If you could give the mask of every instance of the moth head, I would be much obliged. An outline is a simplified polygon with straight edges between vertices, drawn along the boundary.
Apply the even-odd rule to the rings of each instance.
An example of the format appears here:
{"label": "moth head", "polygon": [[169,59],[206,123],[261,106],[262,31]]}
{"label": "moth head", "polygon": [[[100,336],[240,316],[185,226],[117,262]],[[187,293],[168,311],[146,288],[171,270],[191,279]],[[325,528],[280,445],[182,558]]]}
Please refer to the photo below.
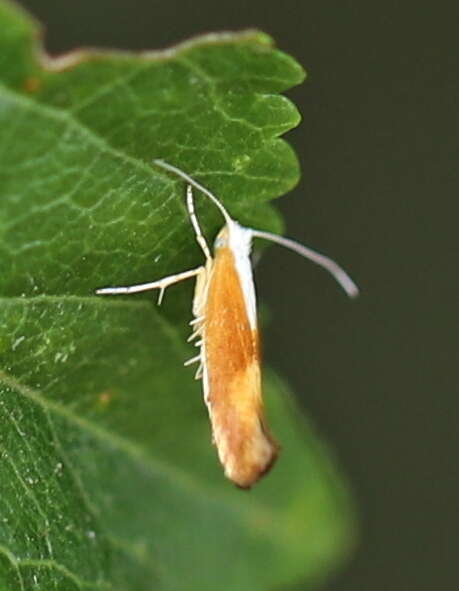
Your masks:
{"label": "moth head", "polygon": [[214,249],[216,250],[227,247],[229,242],[229,230],[227,225],[225,225],[219,232],[214,242]]}

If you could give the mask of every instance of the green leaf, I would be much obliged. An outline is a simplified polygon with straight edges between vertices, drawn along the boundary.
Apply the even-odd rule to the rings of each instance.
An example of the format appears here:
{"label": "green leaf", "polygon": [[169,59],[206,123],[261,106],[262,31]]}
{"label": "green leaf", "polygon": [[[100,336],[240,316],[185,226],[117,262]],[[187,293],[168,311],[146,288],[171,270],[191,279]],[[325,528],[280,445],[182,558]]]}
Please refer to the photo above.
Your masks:
{"label": "green leaf", "polygon": [[[183,183],[150,164],[158,156],[184,169],[219,195],[237,220],[276,231],[282,223],[267,201],[288,191],[298,181],[298,165],[293,151],[279,136],[300,121],[294,105],[278,94],[303,80],[303,71],[293,59],[274,48],[268,36],[254,31],[208,35],[164,51],[138,55],[118,52],[78,52],[54,61],[44,56],[36,40],[36,25],[15,4],[0,0],[0,417],[0,588],[5,591],[103,589],[137,591],[189,589],[262,590],[322,577],[346,555],[352,536],[352,515],[349,498],[326,452],[292,402],[284,384],[268,371],[265,386],[273,430],[284,445],[282,456],[272,473],[249,493],[239,491],[224,479],[210,442],[209,425],[198,384],[183,363],[192,353],[186,341],[192,285],[171,288],[161,309],[146,295],[121,299],[94,297],[95,287],[145,281],[192,267],[201,261],[183,202]],[[198,214],[208,236],[212,238],[222,221],[214,207],[198,198]]]}

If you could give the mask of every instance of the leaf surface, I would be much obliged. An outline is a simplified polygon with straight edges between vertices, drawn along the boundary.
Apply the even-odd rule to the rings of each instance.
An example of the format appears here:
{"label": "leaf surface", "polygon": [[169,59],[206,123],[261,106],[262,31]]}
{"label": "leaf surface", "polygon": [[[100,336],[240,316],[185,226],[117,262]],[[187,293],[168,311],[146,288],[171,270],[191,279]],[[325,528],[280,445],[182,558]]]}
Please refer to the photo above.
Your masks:
{"label": "leaf surface", "polygon": [[[149,294],[117,299],[93,296],[97,286],[147,281],[200,264],[201,259],[183,203],[184,184],[150,163],[159,157],[184,169],[219,195],[234,216],[243,223],[278,231],[282,224],[268,201],[288,191],[298,180],[298,165],[291,147],[279,136],[300,122],[296,108],[279,93],[302,81],[303,72],[293,59],[275,49],[267,35],[256,32],[204,36],[167,50],[137,55],[119,52],[78,52],[53,61],[38,48],[36,24],[14,5],[0,1],[0,408],[0,588],[7,591],[101,589],[131,591],[190,589],[263,590],[321,576],[342,557],[349,543],[351,519],[347,493],[311,428],[299,416],[282,381],[268,371],[265,390],[273,429],[283,445],[283,454],[273,473],[248,494],[233,488],[223,477],[210,442],[209,426],[198,383],[182,362],[194,353],[186,341],[192,284],[169,288],[163,308],[158,308]],[[198,214],[210,240],[222,222],[217,211],[198,196]]]}

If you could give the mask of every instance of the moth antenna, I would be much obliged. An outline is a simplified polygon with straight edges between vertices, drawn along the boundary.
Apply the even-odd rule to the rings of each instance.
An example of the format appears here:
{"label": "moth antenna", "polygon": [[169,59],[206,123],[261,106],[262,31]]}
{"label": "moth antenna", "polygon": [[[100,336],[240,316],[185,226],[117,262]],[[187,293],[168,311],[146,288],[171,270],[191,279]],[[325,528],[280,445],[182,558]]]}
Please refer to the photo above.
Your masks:
{"label": "moth antenna", "polygon": [[226,209],[218,199],[215,195],[214,195],[207,189],[191,177],[186,173],[180,169],[164,161],[159,159],[154,159],[153,163],[175,174],[185,180],[191,185],[203,193],[211,199],[218,208],[227,222],[230,226],[233,221]]}
{"label": "moth antenna", "polygon": [[[357,297],[359,293],[358,287],[346,272],[334,261],[330,258],[311,249],[293,240],[271,233],[258,230],[250,229],[251,235],[256,237],[274,242],[295,252],[317,264],[329,272],[341,286],[348,295],[353,298]],[[154,164],[177,175],[210,198],[220,211],[228,225],[235,223],[225,208],[216,196],[186,173],[180,169],[160,159],[154,159]],[[194,209],[190,209],[190,193],[188,190],[188,207],[193,226],[197,236],[202,236],[194,211]],[[205,249],[200,240],[199,241],[205,253]]]}
{"label": "moth antenna", "polygon": [[354,298],[359,295],[359,290],[357,286],[347,273],[334,261],[328,257],[313,250],[295,241],[278,235],[263,231],[250,229],[252,236],[274,242],[293,251],[317,264],[329,272],[342,287],[349,297]]}

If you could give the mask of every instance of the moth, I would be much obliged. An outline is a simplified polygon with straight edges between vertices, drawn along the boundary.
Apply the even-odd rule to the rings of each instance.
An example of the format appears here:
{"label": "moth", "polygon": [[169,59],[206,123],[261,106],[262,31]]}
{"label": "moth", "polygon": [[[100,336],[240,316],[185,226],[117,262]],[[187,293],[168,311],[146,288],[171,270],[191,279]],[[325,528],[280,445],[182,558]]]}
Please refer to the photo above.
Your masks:
{"label": "moth", "polygon": [[[216,196],[179,168],[160,160],[154,160],[155,164],[183,179],[187,185],[186,200],[189,217],[198,243],[204,255],[205,264],[152,282],[124,287],[107,287],[99,289],[95,293],[107,295],[129,294],[159,289],[158,304],[162,301],[165,289],[171,285],[190,278],[196,279],[193,307],[192,333],[188,341],[198,340],[199,354],[184,364],[200,363],[195,378],[202,379],[204,399],[209,413],[213,440],[226,477],[241,488],[249,488],[271,469],[279,453],[279,445],[269,431],[263,407],[260,353],[260,339],[257,322],[256,299],[250,258],[252,239],[259,238],[274,242],[294,251],[326,269],[332,274],[351,298],[358,294],[358,288],[342,268],[329,258],[310,249],[293,240],[267,232],[242,226],[232,218]],[[212,255],[199,223],[194,208],[193,187],[208,197],[220,210],[225,222],[216,238]]]}

